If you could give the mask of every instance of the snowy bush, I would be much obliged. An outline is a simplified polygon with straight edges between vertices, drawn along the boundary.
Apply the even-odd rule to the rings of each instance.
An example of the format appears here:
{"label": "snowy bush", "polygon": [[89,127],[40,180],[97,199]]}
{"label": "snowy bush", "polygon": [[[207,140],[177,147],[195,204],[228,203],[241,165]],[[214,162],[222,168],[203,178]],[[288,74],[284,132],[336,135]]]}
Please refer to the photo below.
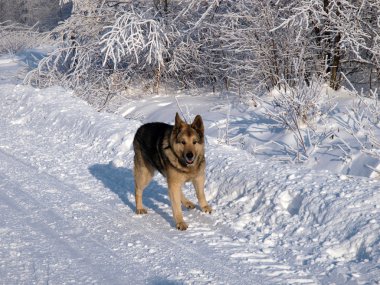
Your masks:
{"label": "snowy bush", "polygon": [[300,81],[298,86],[292,87],[287,85],[286,81],[280,82],[281,89],[278,89],[274,92],[272,92],[273,97],[270,102],[271,108],[266,109],[268,116],[275,120],[282,126],[292,132],[298,149],[296,152],[297,156],[301,153],[306,159],[309,155],[308,147],[312,147],[310,139],[310,131],[313,131],[312,122],[316,120],[321,111],[321,98],[322,94],[320,81],[314,80],[308,86],[304,81]]}
{"label": "snowy bush", "polygon": [[37,69],[29,73],[25,81],[29,83],[44,87],[56,84],[75,89],[79,95],[91,103],[100,108],[105,104],[105,100],[109,99],[110,93],[105,90],[110,90],[112,67],[102,67],[103,58],[101,54],[99,44],[104,25],[96,19],[102,16],[84,16],[80,14],[72,15],[72,16],[61,25],[51,32],[51,37],[56,40],[56,49],[45,58],[41,60]]}
{"label": "snowy bush", "polygon": [[109,64],[113,64],[113,69],[117,70],[119,66],[130,69],[139,69],[145,70],[149,68],[155,71],[155,90],[158,90],[159,84],[160,72],[164,65],[164,59],[167,53],[166,47],[169,45],[169,41],[160,25],[159,21],[131,11],[116,16],[115,24],[104,29],[110,29],[102,37],[100,44],[103,47],[101,51],[104,55],[103,66]]}
{"label": "snowy bush", "polygon": [[[132,79],[147,82],[157,93],[161,78],[181,80],[184,76],[193,76],[192,81],[202,80],[204,74],[200,69],[200,64],[198,60],[194,60],[200,47],[192,44],[192,39],[203,22],[209,15],[218,1],[214,1],[209,5],[190,0],[184,8],[179,4],[172,4],[173,12],[161,11],[159,7],[151,7],[149,3],[142,2],[132,6],[128,3],[108,4],[101,1],[94,1],[89,7],[80,2],[74,2],[74,14],[60,26],[55,29],[51,35],[57,39],[57,49],[46,58],[40,62],[38,69],[28,75],[26,81],[41,86],[47,86],[53,84],[60,84],[74,89],[84,98],[99,108],[103,108],[115,95],[126,91]],[[188,9],[194,9],[198,21],[193,25],[187,19],[194,16]],[[187,30],[188,34],[181,34],[180,29]],[[198,75],[194,71],[196,63],[198,70]],[[193,49],[183,48],[185,46],[195,47]]]}
{"label": "snowy bush", "polygon": [[[379,46],[380,36],[380,24],[378,16],[380,12],[380,0],[366,1],[326,0],[323,1],[317,0],[310,1],[300,0],[289,6],[291,13],[280,25],[285,31],[296,29],[304,33],[305,37],[298,38],[298,40],[306,40],[308,48],[313,54],[318,55],[319,59],[326,62],[325,72],[329,73],[329,79],[330,87],[336,90],[342,85],[342,78],[339,73],[343,71],[353,77],[365,74],[368,77],[365,83],[372,85],[371,77],[374,69],[380,70],[380,50]],[[377,83],[380,74],[377,71]]]}
{"label": "snowy bush", "polygon": [[138,64],[142,61],[142,66],[150,65],[161,66],[164,64],[164,53],[166,53],[167,39],[158,22],[153,19],[144,19],[142,16],[132,12],[128,12],[117,16],[115,23],[111,26],[105,28],[110,28],[110,31],[104,34],[100,43],[100,45],[105,47],[101,50],[105,55],[103,65],[107,64],[107,60],[111,59],[114,65],[114,69],[117,69],[117,65],[126,59],[129,64]]}
{"label": "snowy bush", "polygon": [[380,0],[366,1],[362,3],[330,0],[296,1],[221,1],[217,0],[203,1],[190,0],[174,1],[84,1],[74,0],[72,16],[53,31],[52,35],[57,41],[57,50],[41,63],[38,70],[27,80],[44,86],[58,83],[74,89],[82,96],[100,108],[108,104],[115,95],[124,94],[134,81],[155,93],[159,92],[162,82],[182,87],[209,87],[219,92],[228,91],[238,93],[242,96],[249,96],[284,85],[299,89],[301,84],[294,63],[295,59],[303,68],[304,84],[309,84],[312,79],[324,77],[335,90],[341,86],[340,70],[345,71],[353,78],[360,79],[372,89],[378,84],[380,76],[379,23],[376,18],[380,5]]}
{"label": "snowy bush", "polygon": [[24,49],[35,47],[39,45],[42,39],[42,35],[36,31],[34,27],[29,27],[21,24],[13,23],[8,21],[0,24],[0,54],[7,53],[14,54]]}
{"label": "snowy bush", "polygon": [[[294,154],[296,158],[300,161],[308,159],[318,145],[322,143],[324,139],[330,135],[330,131],[326,128],[321,127],[325,124],[323,114],[329,114],[335,107],[328,99],[326,95],[323,77],[319,77],[313,76],[307,79],[305,77],[306,72],[305,63],[301,60],[293,60],[293,66],[294,72],[297,76],[290,81],[283,79],[278,82],[277,87],[271,91],[268,102],[265,102],[266,110],[266,114],[275,121],[283,128],[288,130],[292,133],[297,148],[290,147],[289,152]],[[301,53],[300,58],[303,58]],[[322,132],[316,129],[323,130]]]}
{"label": "snowy bush", "polygon": [[[347,119],[342,126],[344,131],[352,137],[360,147],[361,152],[376,158],[380,159],[380,108],[379,95],[377,94],[377,90],[370,92],[368,96],[364,96],[363,92],[358,92],[350,82],[351,90],[354,99],[351,106],[346,107],[346,113]],[[347,80],[348,80],[344,75],[342,76]]]}
{"label": "snowy bush", "polygon": [[46,31],[51,29],[57,25],[59,21],[67,17],[71,5],[68,3],[62,3],[61,7],[58,0],[11,0],[13,1],[5,0],[0,0],[0,22],[9,21],[29,26],[35,26],[40,31]]}

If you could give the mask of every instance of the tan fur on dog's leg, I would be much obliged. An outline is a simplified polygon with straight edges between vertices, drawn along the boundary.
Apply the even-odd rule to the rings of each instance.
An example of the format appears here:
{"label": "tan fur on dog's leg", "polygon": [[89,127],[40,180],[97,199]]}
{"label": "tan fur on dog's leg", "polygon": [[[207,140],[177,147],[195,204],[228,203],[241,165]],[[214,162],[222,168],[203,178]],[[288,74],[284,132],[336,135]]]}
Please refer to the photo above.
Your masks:
{"label": "tan fur on dog's leg", "polygon": [[171,182],[169,178],[168,181],[168,185],[169,195],[171,202],[173,217],[176,224],[176,228],[182,231],[187,229],[188,227],[186,223],[184,221],[181,206],[181,196],[182,192],[181,188],[182,184],[175,181],[176,182]]}
{"label": "tan fur on dog's leg", "polygon": [[207,201],[205,197],[204,188],[205,179],[204,175],[200,175],[192,180],[192,182],[196,191],[196,193],[198,200],[200,206],[203,212],[212,214],[211,213],[213,209],[209,206]]}

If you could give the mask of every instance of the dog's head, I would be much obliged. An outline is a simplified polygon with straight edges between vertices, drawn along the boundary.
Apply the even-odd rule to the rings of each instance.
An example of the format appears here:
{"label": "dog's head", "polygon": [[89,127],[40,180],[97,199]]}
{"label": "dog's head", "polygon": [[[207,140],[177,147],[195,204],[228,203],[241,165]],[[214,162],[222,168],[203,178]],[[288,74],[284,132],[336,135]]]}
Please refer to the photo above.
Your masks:
{"label": "dog's head", "polygon": [[204,128],[203,121],[200,115],[197,115],[192,123],[188,124],[181,119],[177,112],[176,114],[175,123],[172,133],[172,144],[174,151],[181,162],[183,164],[190,167],[196,164],[201,157],[203,160],[204,152]]}

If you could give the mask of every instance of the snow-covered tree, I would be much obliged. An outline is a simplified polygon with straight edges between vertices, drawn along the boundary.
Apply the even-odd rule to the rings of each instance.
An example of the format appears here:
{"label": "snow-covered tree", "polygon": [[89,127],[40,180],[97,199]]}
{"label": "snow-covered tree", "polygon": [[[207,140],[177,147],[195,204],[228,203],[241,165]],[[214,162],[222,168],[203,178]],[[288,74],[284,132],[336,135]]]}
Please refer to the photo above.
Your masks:
{"label": "snow-covered tree", "polygon": [[0,22],[9,21],[18,22],[24,24],[26,24],[27,14],[27,4],[25,0],[16,0],[14,1],[0,0],[0,6],[1,10],[0,17]]}
{"label": "snow-covered tree", "polygon": [[[380,29],[379,13],[380,13],[380,0],[359,1],[333,0],[320,0],[306,1],[302,0],[297,3],[290,9],[292,13],[280,26],[285,31],[292,29],[297,29],[312,37],[304,38],[309,41],[307,46],[315,54],[319,54],[320,58],[326,62],[326,71],[329,75],[330,86],[335,89],[339,88],[341,84],[341,80],[339,74],[340,70],[346,73],[359,73],[362,77],[364,72],[370,78],[374,68],[378,73],[380,55],[379,51]],[[371,86],[371,81],[367,81]]]}
{"label": "snow-covered tree", "polygon": [[341,85],[340,72],[356,77],[369,75],[371,84],[379,81],[379,56],[380,52],[379,37],[379,15],[380,0],[355,1],[339,0],[315,0],[277,1],[241,0],[231,1],[209,0],[205,1],[193,0],[168,1],[164,0],[128,1],[102,0],[61,0],[61,5],[70,2],[73,6],[73,15],[53,31],[53,35],[60,40],[57,50],[44,60],[33,78],[41,84],[60,83],[75,89],[86,97],[99,98],[103,94],[101,101],[105,102],[114,95],[125,90],[130,82],[137,79],[146,83],[157,93],[161,81],[188,86],[209,86],[236,91],[243,95],[257,92],[259,88],[271,89],[275,87],[302,86],[300,79],[309,85],[312,78],[325,78],[335,90]]}
{"label": "snow-covered tree", "polygon": [[59,0],[16,0],[12,1],[4,0],[0,0],[0,12],[1,10],[0,18],[0,22],[4,22],[6,20],[31,26],[37,25],[41,30],[47,30],[57,25],[58,21],[64,17],[61,13],[59,4]]}

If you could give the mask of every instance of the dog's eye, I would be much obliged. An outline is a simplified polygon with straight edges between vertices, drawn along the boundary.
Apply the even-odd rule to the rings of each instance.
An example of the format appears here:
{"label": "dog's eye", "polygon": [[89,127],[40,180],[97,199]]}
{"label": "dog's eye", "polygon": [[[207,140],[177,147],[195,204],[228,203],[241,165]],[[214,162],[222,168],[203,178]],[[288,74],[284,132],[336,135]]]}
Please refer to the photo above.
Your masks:
{"label": "dog's eye", "polygon": [[186,143],[184,140],[180,142],[183,144],[184,146]]}
{"label": "dog's eye", "polygon": [[198,143],[195,139],[193,142],[194,145]]}

